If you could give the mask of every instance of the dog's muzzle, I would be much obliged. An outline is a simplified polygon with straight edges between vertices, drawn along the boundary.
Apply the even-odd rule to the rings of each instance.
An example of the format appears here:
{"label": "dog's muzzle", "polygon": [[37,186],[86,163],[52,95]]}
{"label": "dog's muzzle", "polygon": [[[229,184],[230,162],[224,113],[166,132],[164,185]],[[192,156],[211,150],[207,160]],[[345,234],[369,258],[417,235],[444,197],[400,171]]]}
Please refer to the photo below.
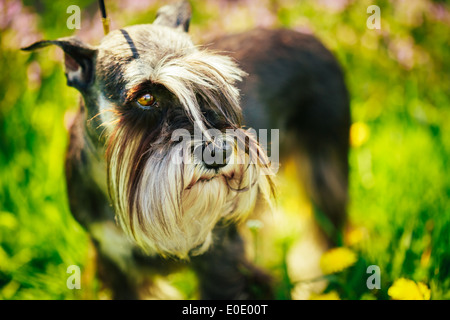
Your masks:
{"label": "dog's muzzle", "polygon": [[232,149],[228,142],[218,141],[220,142],[203,142],[202,147],[203,163],[206,168],[211,169],[217,170],[221,168],[226,166],[229,161],[232,154]]}
{"label": "dog's muzzle", "polygon": [[[140,167],[139,175],[129,175],[136,167],[133,162],[124,160],[134,154],[136,146],[132,144],[118,144],[111,156],[109,170],[111,194],[120,224],[127,233],[143,248],[164,255],[186,258],[190,255],[203,253],[213,242],[212,231],[219,221],[239,221],[245,219],[253,209],[260,192],[270,198],[270,177],[262,174],[260,164],[252,158],[250,154],[244,150],[234,138],[224,135],[223,139],[200,141],[185,140],[175,143],[162,143],[149,149],[145,162]],[[120,152],[121,147],[127,149]],[[131,181],[130,176],[134,177]]]}

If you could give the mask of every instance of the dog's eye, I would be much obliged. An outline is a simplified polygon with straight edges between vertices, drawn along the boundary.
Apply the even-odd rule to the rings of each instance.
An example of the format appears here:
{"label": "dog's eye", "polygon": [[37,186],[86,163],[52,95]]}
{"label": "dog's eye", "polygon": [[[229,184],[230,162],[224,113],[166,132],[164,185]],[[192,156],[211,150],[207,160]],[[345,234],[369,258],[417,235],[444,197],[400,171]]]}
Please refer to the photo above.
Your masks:
{"label": "dog's eye", "polygon": [[148,107],[154,105],[156,101],[155,97],[149,93],[146,93],[138,98],[136,101],[140,106],[144,107]]}

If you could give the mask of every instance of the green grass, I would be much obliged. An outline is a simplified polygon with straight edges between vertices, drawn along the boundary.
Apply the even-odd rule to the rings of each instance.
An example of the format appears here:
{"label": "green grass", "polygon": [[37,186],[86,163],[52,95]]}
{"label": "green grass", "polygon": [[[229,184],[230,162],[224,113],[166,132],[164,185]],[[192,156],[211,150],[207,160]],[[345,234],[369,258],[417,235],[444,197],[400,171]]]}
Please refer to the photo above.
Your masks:
{"label": "green grass", "polygon": [[[450,108],[450,51],[447,44],[450,31],[450,10],[448,4],[426,0],[414,2],[375,1],[381,8],[381,30],[366,29],[367,9],[371,1],[355,1],[341,9],[320,6],[314,1],[283,1],[273,0],[263,13],[255,10],[265,5],[263,1],[250,11],[242,5],[236,10],[217,7],[222,1],[194,1],[191,31],[195,40],[206,38],[208,32],[244,30],[268,20],[274,26],[312,30],[337,56],[343,67],[351,93],[353,122],[361,124],[366,128],[367,138],[353,146],[350,156],[351,175],[349,216],[351,227],[362,235],[358,241],[347,241],[346,245],[356,253],[358,258],[354,265],[330,277],[326,292],[336,292],[341,299],[389,299],[388,290],[396,280],[402,277],[426,284],[431,290],[431,299],[450,299]],[[0,299],[95,299],[105,297],[96,276],[88,236],[72,217],[68,209],[64,179],[63,162],[67,144],[66,115],[77,107],[78,97],[76,90],[66,86],[59,49],[53,48],[30,54],[18,50],[26,36],[36,35],[36,39],[68,36],[75,32],[66,28],[66,3],[45,0],[40,8],[25,5],[8,24],[0,26]],[[273,231],[269,237],[272,242],[258,241],[258,261],[281,280],[276,292],[279,299],[288,299],[297,280],[289,272],[288,253],[302,236],[294,229],[285,232]],[[119,9],[119,1],[111,4],[109,9],[114,25],[150,22],[158,6],[153,5],[146,9]],[[81,39],[97,41],[101,37],[89,23],[97,20],[96,6],[87,1],[73,1],[82,8],[82,28],[79,32]],[[169,276],[169,282],[178,289],[183,298],[197,298],[195,277],[189,272]],[[66,285],[68,265],[80,265],[82,272],[82,290],[69,290]],[[375,264],[381,269],[381,290],[366,288],[366,267]],[[298,199],[283,188],[280,202],[288,212],[299,210]],[[19,18],[30,17],[26,25]]]}

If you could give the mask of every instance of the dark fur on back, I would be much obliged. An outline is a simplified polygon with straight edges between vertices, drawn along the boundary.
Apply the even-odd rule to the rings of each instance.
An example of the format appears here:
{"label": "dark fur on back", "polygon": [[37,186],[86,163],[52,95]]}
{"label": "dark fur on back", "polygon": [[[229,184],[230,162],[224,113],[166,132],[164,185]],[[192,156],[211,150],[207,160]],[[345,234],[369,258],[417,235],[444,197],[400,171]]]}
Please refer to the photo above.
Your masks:
{"label": "dark fur on back", "polygon": [[242,106],[245,125],[254,128],[280,128],[281,154],[282,161],[295,152],[299,160],[299,167],[302,172],[301,178],[307,191],[319,209],[320,222],[331,242],[336,243],[340,241],[340,231],[346,219],[348,179],[348,162],[350,118],[349,95],[346,87],[343,73],[336,59],[317,38],[309,34],[305,34],[286,29],[278,30],[255,29],[249,32],[224,37],[212,42],[212,47],[232,56],[249,75],[239,85],[242,95]]}

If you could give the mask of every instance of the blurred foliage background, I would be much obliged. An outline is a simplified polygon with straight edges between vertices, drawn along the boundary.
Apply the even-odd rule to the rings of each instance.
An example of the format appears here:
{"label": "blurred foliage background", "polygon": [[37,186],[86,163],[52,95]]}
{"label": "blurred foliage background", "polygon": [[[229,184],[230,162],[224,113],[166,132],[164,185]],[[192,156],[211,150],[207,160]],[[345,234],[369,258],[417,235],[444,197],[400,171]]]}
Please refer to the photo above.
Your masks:
{"label": "blurred foliage background", "polygon": [[[297,182],[288,175],[282,177],[279,204],[284,217],[267,235],[266,224],[250,223],[249,233],[259,245],[252,257],[278,278],[277,299],[378,299],[407,298],[406,292],[418,292],[417,298],[450,299],[450,49],[450,4],[443,1],[419,0],[402,1],[328,0],[262,0],[192,1],[193,11],[190,33],[197,43],[221,34],[246,30],[255,27],[287,27],[317,35],[336,55],[344,68],[352,99],[351,174],[349,221],[342,250],[324,259],[321,254],[291,257],[303,235],[294,222],[298,216],[308,216],[309,206],[299,196]],[[0,0],[0,299],[91,299],[108,298],[95,274],[94,254],[87,234],[73,219],[68,209],[63,170],[63,162],[67,140],[67,126],[78,104],[78,93],[65,85],[61,50],[49,48],[33,54],[21,52],[19,48],[41,39],[51,39],[76,34],[84,41],[97,45],[103,34],[97,3],[92,0],[74,0],[69,3],[81,7],[81,30],[69,30],[66,26],[68,2],[41,0]],[[163,1],[113,0],[106,2],[113,29],[131,24],[152,22]],[[183,271],[164,280],[179,299],[198,299],[195,277],[190,271]],[[69,290],[66,285],[68,265],[80,265],[82,272],[82,290]],[[368,6],[375,4],[381,8],[381,30],[366,27]],[[381,289],[368,289],[366,280],[370,275],[366,270],[372,264],[380,267]],[[318,277],[308,278],[302,271],[302,261],[313,259],[322,270]],[[315,291],[302,290],[318,282],[323,284]],[[326,274],[326,263],[337,267]],[[291,170],[289,164],[284,164],[285,171]]]}

